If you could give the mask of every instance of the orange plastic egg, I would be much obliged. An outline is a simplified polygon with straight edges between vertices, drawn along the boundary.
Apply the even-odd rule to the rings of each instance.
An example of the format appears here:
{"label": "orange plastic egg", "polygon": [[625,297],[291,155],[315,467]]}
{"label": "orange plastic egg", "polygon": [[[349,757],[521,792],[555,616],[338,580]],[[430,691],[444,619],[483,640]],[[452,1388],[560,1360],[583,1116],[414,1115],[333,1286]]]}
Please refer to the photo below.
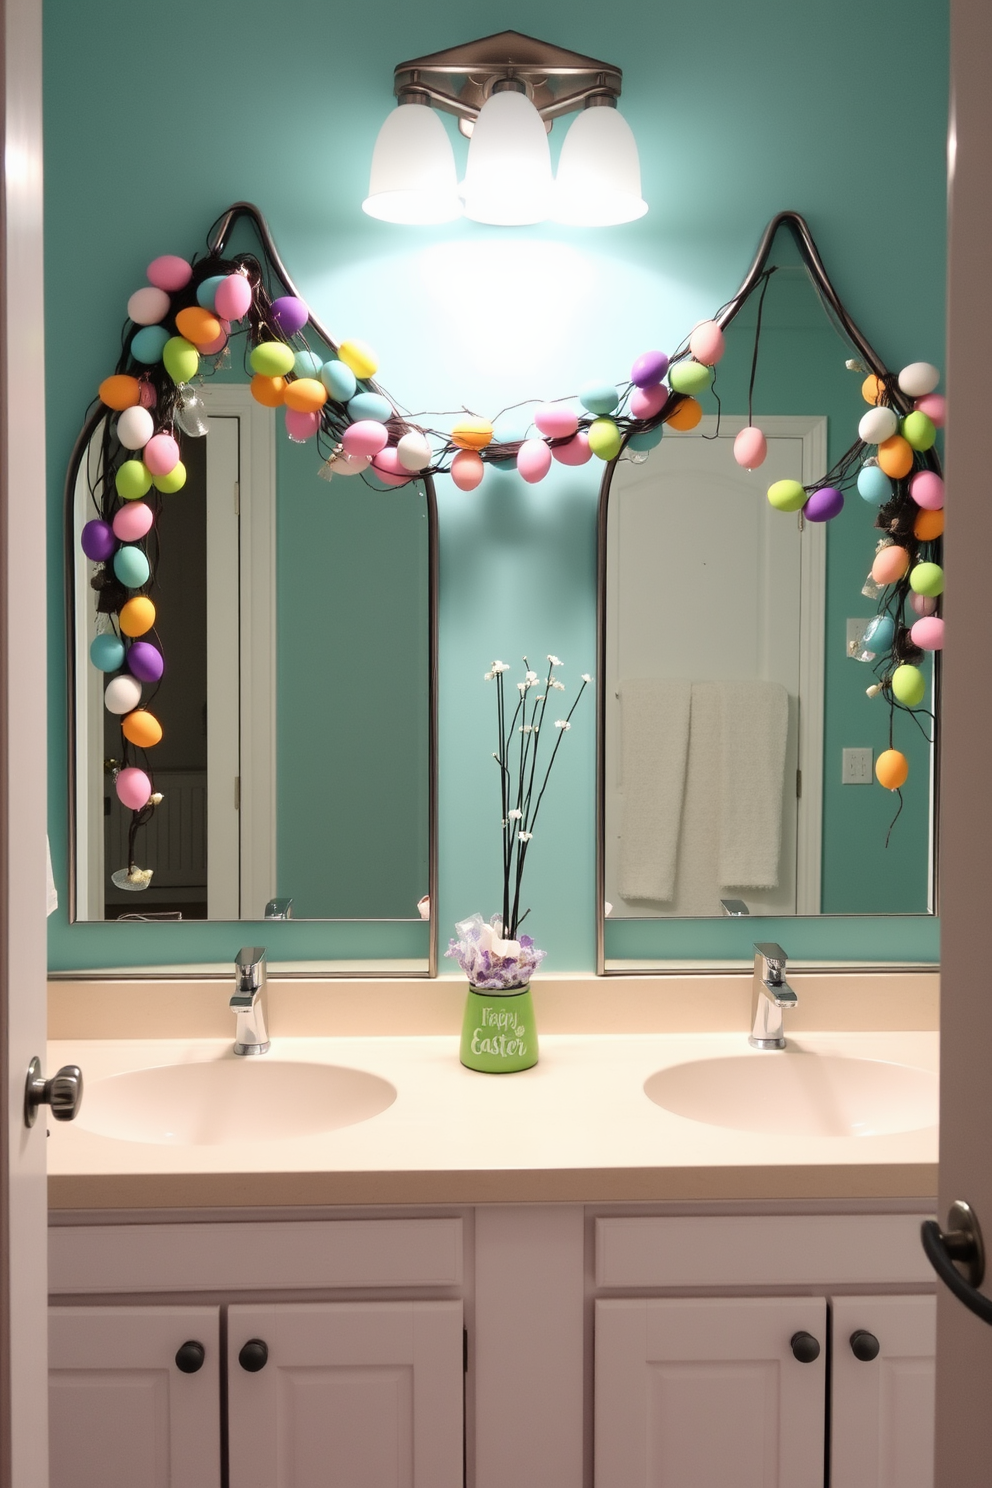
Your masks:
{"label": "orange plastic egg", "polygon": [[218,318],[202,306],[194,305],[179,311],[176,316],[176,324],[179,334],[196,346],[203,346],[215,341],[221,336],[223,329]]}
{"label": "orange plastic egg", "polygon": [[922,542],[928,542],[933,541],[942,535],[944,530],[944,509],[937,510],[920,510],[914,521],[913,531],[917,539]]}
{"label": "orange plastic egg", "polygon": [[459,420],[453,429],[451,437],[454,444],[460,448],[475,450],[479,450],[487,446],[493,439],[493,427],[487,420],[477,417],[467,417]]}
{"label": "orange plastic egg", "polygon": [[161,724],[151,713],[143,709],[138,709],[124,717],[121,726],[124,737],[138,748],[147,749],[155,746],[161,741],[163,734]]}
{"label": "orange plastic egg", "polygon": [[885,390],[884,384],[875,374],[869,374],[865,379],[861,387],[862,396],[869,405],[878,405]]}
{"label": "orange plastic egg", "polygon": [[877,453],[878,465],[888,477],[898,479],[907,476],[913,468],[913,449],[903,437],[897,434],[878,445]]}
{"label": "orange plastic egg", "polygon": [[872,565],[871,576],[875,583],[882,586],[894,583],[905,576],[909,568],[909,552],[899,545],[890,545],[880,550],[876,555]]}
{"label": "orange plastic egg", "polygon": [[876,778],[883,787],[889,790],[898,790],[908,778],[909,766],[906,756],[896,749],[887,749],[878,756],[875,767]]}
{"label": "orange plastic egg", "polygon": [[252,377],[250,385],[251,396],[263,406],[273,408],[282,406],[287,385],[284,376],[271,377],[257,374]]}
{"label": "orange plastic egg", "polygon": [[155,623],[156,613],[154,604],[147,596],[137,595],[126,601],[119,614],[118,621],[122,633],[132,638],[141,636],[151,629]]}
{"label": "orange plastic egg", "polygon": [[99,398],[109,408],[120,411],[139,404],[140,400],[140,385],[139,380],[129,375],[117,374],[104,379],[99,386]]}
{"label": "orange plastic egg", "polygon": [[327,391],[322,383],[314,378],[299,378],[285,384],[284,399],[285,406],[289,409],[304,413],[318,412],[327,400]]}
{"label": "orange plastic egg", "polygon": [[672,413],[665,418],[664,422],[670,427],[679,431],[687,431],[697,427],[702,417],[702,407],[694,397],[686,396],[679,404]]}

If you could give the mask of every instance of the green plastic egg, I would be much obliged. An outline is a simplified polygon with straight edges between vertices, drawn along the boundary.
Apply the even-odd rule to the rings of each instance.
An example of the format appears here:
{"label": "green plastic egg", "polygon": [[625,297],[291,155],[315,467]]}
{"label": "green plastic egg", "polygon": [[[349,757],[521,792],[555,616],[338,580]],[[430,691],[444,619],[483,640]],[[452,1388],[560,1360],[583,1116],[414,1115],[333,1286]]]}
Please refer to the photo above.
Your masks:
{"label": "green plastic egg", "polygon": [[943,593],[944,585],[944,575],[942,567],[934,563],[924,562],[914,566],[910,573],[910,585],[914,592],[929,597],[937,597]]}
{"label": "green plastic egg", "polygon": [[185,485],[187,478],[187,471],[182,461],[178,461],[171,471],[163,475],[156,475],[151,480],[158,491],[167,494],[178,492]]}
{"label": "green plastic egg", "polygon": [[791,479],[783,479],[773,483],[767,490],[767,499],[774,508],[784,512],[792,512],[800,510],[804,505],[807,499],[807,494],[804,488],[798,481]]}
{"label": "green plastic egg", "polygon": [[294,353],[286,343],[274,341],[260,343],[250,354],[250,365],[255,373],[270,377],[284,376],[294,369]]}
{"label": "green plastic egg", "polygon": [[669,382],[672,389],[682,394],[695,395],[705,390],[710,386],[713,375],[713,369],[692,359],[676,363],[669,371]]}
{"label": "green plastic egg", "polygon": [[175,384],[190,382],[195,376],[199,367],[199,356],[195,347],[183,337],[175,336],[166,341],[162,356],[166,370]]}
{"label": "green plastic egg", "polygon": [[902,664],[896,668],[891,681],[892,691],[897,700],[908,707],[916,707],[924,698],[926,687],[926,681],[923,673],[918,667],[908,664]]}
{"label": "green plastic egg", "polygon": [[594,455],[605,461],[611,460],[619,453],[622,441],[622,435],[616,423],[611,418],[601,417],[594,420],[588,430],[588,444]]}
{"label": "green plastic egg", "polygon": [[935,442],[936,430],[930,418],[921,410],[914,410],[901,421],[900,432],[913,449],[922,452],[930,450]]}
{"label": "green plastic egg", "polygon": [[124,461],[115,474],[115,485],[117,493],[123,500],[136,500],[146,495],[151,486],[152,478],[143,461],[136,459]]}

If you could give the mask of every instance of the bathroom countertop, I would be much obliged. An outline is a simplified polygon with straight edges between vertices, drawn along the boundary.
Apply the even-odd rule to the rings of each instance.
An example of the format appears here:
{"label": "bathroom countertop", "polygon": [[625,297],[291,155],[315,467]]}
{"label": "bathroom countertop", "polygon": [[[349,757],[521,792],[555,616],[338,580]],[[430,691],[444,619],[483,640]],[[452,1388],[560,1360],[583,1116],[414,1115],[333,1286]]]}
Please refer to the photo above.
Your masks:
{"label": "bathroom countertop", "polygon": [[[937,1189],[937,1128],[862,1137],[813,1137],[785,1129],[772,1135],[723,1128],[680,1117],[652,1103],[642,1091],[647,1076],[670,1064],[749,1053],[744,1034],[718,1033],[542,1034],[540,1064],[520,1074],[487,1077],[459,1065],[455,1036],[274,1037],[270,1059],[351,1066],[387,1078],[399,1092],[392,1106],[370,1120],[315,1136],[209,1146],[143,1144],[89,1133],[82,1125],[49,1122],[49,1203],[57,1210],[514,1202],[628,1202],[692,1200],[931,1198]],[[75,1061],[89,1085],[116,1073],[156,1065],[232,1058],[230,1040],[72,1039],[49,1044],[48,1069]],[[802,1034],[788,1041],[791,1048],[938,1069],[937,1032],[862,1032]],[[755,1060],[775,1060],[775,1053],[753,1053]]]}

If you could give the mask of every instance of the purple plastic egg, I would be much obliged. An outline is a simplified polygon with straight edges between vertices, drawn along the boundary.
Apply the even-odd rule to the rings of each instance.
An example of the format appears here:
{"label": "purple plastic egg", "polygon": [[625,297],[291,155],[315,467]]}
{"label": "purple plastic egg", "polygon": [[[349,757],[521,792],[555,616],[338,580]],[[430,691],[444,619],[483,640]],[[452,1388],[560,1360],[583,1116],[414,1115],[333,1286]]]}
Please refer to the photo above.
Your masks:
{"label": "purple plastic egg", "polygon": [[567,438],[575,434],[578,428],[578,417],[575,412],[561,404],[541,405],[535,412],[534,423],[541,434],[549,438]]}
{"label": "purple plastic egg", "polygon": [[944,484],[942,478],[933,470],[921,470],[912,476],[909,484],[910,494],[913,500],[921,509],[932,510],[942,509],[944,505]]}
{"label": "purple plastic egg", "polygon": [[911,627],[910,635],[913,642],[922,649],[926,651],[933,651],[942,650],[944,643],[944,623],[943,619],[934,615],[919,618]]}
{"label": "purple plastic egg", "polygon": [[803,510],[805,516],[809,521],[822,522],[830,520],[838,515],[844,506],[844,495],[839,489],[827,486],[811,492]]}
{"label": "purple plastic egg", "polygon": [[164,659],[157,647],[148,641],[136,640],[131,645],[126,654],[126,665],[132,676],[143,682],[157,682],[164,673]]}
{"label": "purple plastic egg", "polygon": [[544,478],[550,468],[552,459],[551,450],[543,439],[527,439],[521,445],[516,459],[517,470],[523,480],[531,484],[535,484]]}
{"label": "purple plastic egg", "polygon": [[272,301],[273,317],[280,331],[287,336],[293,336],[307,323],[309,311],[303,301],[294,296],[285,296]]}
{"label": "purple plastic egg", "polygon": [[135,767],[126,767],[118,772],[115,784],[117,796],[126,809],[141,810],[148,802],[152,793],[151,781],[144,771]]}
{"label": "purple plastic egg", "polygon": [[649,351],[637,358],[631,370],[630,379],[636,386],[644,388],[653,386],[661,382],[667,372],[669,364],[669,357],[661,351]]}
{"label": "purple plastic egg", "polygon": [[656,384],[649,387],[636,387],[631,395],[630,404],[630,412],[633,417],[639,419],[648,419],[653,417],[658,413],[667,401],[669,394],[669,390],[664,384]]}
{"label": "purple plastic egg", "polygon": [[86,523],[82,530],[80,540],[82,550],[86,557],[95,562],[105,562],[113,553],[117,545],[114,534],[109,524],[99,519],[95,519]]}
{"label": "purple plastic egg", "polygon": [[113,533],[120,542],[136,542],[146,535],[154,523],[154,515],[150,507],[143,500],[129,502],[116,513],[113,520]]}
{"label": "purple plastic egg", "polygon": [[916,614],[922,617],[933,616],[938,605],[935,597],[914,593],[909,596],[911,605]]}
{"label": "purple plastic egg", "polygon": [[552,453],[554,459],[567,466],[580,466],[588,462],[592,457],[592,451],[589,446],[588,433],[584,430],[580,430],[567,443],[554,447]]}
{"label": "purple plastic egg", "polygon": [[215,296],[215,309],[218,316],[229,321],[240,320],[247,312],[252,302],[252,291],[247,277],[240,273],[235,273],[224,278],[217,288]]}

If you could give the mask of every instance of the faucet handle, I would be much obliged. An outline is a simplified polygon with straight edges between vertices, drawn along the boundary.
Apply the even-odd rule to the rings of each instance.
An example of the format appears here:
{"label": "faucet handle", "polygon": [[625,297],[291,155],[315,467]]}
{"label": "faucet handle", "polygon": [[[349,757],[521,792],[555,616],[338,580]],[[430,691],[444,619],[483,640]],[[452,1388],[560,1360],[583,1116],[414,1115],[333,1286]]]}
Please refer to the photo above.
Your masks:
{"label": "faucet handle", "polygon": [[787,954],[781,946],[776,943],[754,943],[754,948],[757,954],[764,958],[768,965],[770,971],[782,972],[786,967],[788,959]]}
{"label": "faucet handle", "polygon": [[258,991],[266,980],[266,951],[264,947],[243,947],[237,954],[235,961],[239,992]]}

